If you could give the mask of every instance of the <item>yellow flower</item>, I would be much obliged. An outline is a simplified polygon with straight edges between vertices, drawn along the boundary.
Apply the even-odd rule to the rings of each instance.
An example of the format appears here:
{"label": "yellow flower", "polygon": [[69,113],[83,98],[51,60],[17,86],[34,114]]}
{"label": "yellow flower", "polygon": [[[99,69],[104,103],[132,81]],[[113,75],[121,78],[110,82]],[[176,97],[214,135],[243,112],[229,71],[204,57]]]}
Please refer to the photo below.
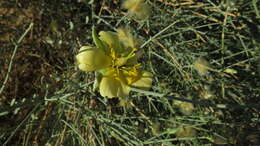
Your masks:
{"label": "yellow flower", "polygon": [[194,64],[194,68],[197,70],[200,75],[206,75],[211,68],[210,64],[209,63],[206,59],[202,58],[198,58],[195,62]]}
{"label": "yellow flower", "polygon": [[[96,33],[93,27],[92,37],[97,47],[84,46],[80,48],[80,52],[76,57],[79,69],[86,71],[97,71],[96,79],[98,87],[102,96],[110,98],[117,97],[124,97],[128,96],[131,89],[131,87],[140,88],[146,90],[150,90],[152,83],[152,75],[150,72],[144,71],[140,69],[141,65],[136,62],[139,56],[139,49],[135,48],[135,42],[128,46],[126,39],[119,36],[123,34],[113,32],[105,31],[99,32],[99,37]],[[128,34],[132,40],[130,41],[134,41],[133,37],[129,34]]]}
{"label": "yellow flower", "polygon": [[135,15],[138,19],[143,19],[148,18],[150,13],[150,9],[149,5],[144,2],[144,0],[127,0],[123,3],[122,7],[123,5],[123,8],[128,9],[128,13]]}
{"label": "yellow flower", "polygon": [[193,112],[195,107],[194,106],[192,103],[184,102],[183,101],[180,105],[180,110],[183,114],[188,115],[189,115]]}
{"label": "yellow flower", "polygon": [[180,138],[191,137],[195,137],[197,133],[197,131],[192,127],[184,127],[186,126],[182,127],[176,132],[176,137]]}
{"label": "yellow flower", "polygon": [[193,104],[188,102],[178,101],[180,100],[175,100],[174,99],[173,104],[180,106],[179,107],[180,112],[184,114],[185,115],[189,115],[193,113],[191,112],[193,112],[195,108]]}

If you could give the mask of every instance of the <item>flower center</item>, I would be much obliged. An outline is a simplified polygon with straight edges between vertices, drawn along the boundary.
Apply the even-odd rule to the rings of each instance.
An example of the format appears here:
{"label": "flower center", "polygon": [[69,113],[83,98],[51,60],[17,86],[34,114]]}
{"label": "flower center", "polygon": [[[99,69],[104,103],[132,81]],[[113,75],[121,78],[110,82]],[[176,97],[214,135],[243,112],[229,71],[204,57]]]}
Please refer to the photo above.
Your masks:
{"label": "flower center", "polygon": [[131,52],[126,56],[125,57],[119,54],[115,54],[117,53],[113,50],[115,49],[111,49],[111,51],[110,55],[112,59],[112,64],[110,69],[109,70],[110,74],[116,79],[117,79],[125,83],[126,84],[130,85],[131,84],[137,80],[141,77],[141,74],[139,70],[138,69],[141,65],[139,64],[131,65],[126,65],[126,64],[128,60],[136,55],[135,52],[138,50],[135,48],[133,48]]}

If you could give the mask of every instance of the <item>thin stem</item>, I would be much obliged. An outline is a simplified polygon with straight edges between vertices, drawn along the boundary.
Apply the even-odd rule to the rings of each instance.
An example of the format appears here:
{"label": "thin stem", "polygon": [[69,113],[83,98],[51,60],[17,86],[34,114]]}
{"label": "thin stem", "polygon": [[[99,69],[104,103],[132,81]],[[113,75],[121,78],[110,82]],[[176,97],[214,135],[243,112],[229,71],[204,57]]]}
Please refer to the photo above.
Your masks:
{"label": "thin stem", "polygon": [[13,60],[16,54],[18,47],[18,46],[27,34],[32,28],[33,27],[33,23],[30,23],[29,27],[28,27],[21,37],[19,39],[15,45],[14,51],[13,51],[10,62],[9,64],[7,73],[4,81],[2,86],[0,90],[0,94],[2,93],[8,80],[9,76],[10,73],[12,68],[13,62]]}

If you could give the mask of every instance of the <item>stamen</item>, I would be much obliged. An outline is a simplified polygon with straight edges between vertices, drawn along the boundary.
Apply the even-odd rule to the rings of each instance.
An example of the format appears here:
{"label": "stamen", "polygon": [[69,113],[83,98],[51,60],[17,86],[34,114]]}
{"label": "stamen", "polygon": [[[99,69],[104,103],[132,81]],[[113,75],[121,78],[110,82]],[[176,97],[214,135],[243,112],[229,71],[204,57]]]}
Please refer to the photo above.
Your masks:
{"label": "stamen", "polygon": [[135,53],[138,49],[137,48],[133,48],[131,52],[128,54],[127,59],[129,59],[135,56],[136,54]]}

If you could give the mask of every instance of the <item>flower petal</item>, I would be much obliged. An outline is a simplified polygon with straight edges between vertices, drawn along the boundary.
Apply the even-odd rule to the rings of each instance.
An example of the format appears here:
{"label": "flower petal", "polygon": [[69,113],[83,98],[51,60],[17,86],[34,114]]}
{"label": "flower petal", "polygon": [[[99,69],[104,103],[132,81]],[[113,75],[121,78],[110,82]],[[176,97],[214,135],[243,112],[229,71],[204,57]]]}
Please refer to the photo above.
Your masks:
{"label": "flower petal", "polygon": [[100,35],[99,39],[106,43],[109,47],[110,48],[114,49],[114,51],[119,52],[121,51],[119,50],[123,48],[120,45],[119,39],[116,33],[115,32],[107,31],[100,31],[99,34]]}
{"label": "flower petal", "polygon": [[134,38],[132,34],[131,34],[129,29],[124,28],[121,28],[117,29],[117,34],[119,39],[123,44],[124,46],[128,48],[128,47],[132,48],[139,47],[140,43],[139,45],[140,42]]}
{"label": "flower petal", "polygon": [[136,15],[138,19],[144,19],[148,18],[151,12],[150,9],[151,9],[148,4],[145,3],[144,0],[126,0],[123,4],[123,6],[122,4],[123,8],[128,9],[128,11],[131,15],[132,14]]}
{"label": "flower petal", "polygon": [[133,83],[131,86],[138,88],[140,88],[144,90],[149,90],[151,88],[152,84],[152,77],[153,77],[152,73],[145,71],[143,71],[140,79]]}
{"label": "flower petal", "polygon": [[111,61],[110,57],[106,56],[104,52],[99,49],[88,46],[83,46],[82,48],[81,46],[80,52],[76,57],[78,64],[78,66],[81,70],[86,71],[93,71],[108,67],[111,63]]}
{"label": "flower petal", "polygon": [[125,97],[129,95],[130,90],[129,86],[126,85],[121,82],[121,81],[111,77],[103,77],[100,84],[100,92],[101,96],[110,98],[117,97]]}

